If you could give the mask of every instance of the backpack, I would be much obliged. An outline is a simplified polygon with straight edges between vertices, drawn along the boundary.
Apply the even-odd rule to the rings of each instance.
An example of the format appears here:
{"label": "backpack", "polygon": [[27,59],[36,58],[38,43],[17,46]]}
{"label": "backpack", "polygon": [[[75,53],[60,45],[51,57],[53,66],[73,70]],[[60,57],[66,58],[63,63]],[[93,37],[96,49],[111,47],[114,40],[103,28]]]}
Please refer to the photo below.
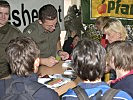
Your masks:
{"label": "backpack", "polygon": [[100,90],[93,96],[92,96],[89,98],[87,94],[84,89],[83,89],[79,86],[75,86],[77,87],[73,88],[74,91],[78,97],[79,100],[113,100],[113,97],[121,90],[111,88],[106,91],[103,95],[104,96],[101,96],[102,92],[102,90]]}
{"label": "backpack", "polygon": [[[24,82],[20,81],[13,80],[9,79],[11,80],[5,80],[5,85],[6,91],[4,92],[6,92],[5,96],[0,99],[3,100],[35,100],[33,96],[40,88],[44,86],[43,84],[39,84],[39,83],[33,81],[32,84],[28,85],[27,86]],[[25,91],[17,91],[15,87],[15,83],[16,85],[18,83],[22,83],[23,84],[25,89],[23,90]]]}

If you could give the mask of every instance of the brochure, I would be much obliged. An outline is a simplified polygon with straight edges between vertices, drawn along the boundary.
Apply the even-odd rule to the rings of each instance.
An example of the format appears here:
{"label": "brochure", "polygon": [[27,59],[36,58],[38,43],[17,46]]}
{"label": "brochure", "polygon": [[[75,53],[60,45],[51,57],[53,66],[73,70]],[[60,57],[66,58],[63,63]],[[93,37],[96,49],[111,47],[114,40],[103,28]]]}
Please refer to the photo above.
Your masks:
{"label": "brochure", "polygon": [[71,78],[68,78],[61,74],[56,74],[52,75],[47,75],[47,77],[43,76],[45,77],[38,78],[38,82],[45,85],[50,88],[53,89],[54,89],[63,85],[66,84],[66,83],[71,81]]}

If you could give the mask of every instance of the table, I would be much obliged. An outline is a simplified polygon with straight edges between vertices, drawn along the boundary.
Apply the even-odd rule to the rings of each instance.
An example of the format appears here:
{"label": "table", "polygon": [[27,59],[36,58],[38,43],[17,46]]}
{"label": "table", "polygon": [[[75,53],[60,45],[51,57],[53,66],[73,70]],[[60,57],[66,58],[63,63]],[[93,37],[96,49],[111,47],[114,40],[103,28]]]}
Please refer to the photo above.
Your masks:
{"label": "table", "polygon": [[[63,74],[65,69],[62,67],[62,65],[63,61],[60,61],[59,63],[52,67],[42,66],[39,67],[39,72],[38,73],[42,75],[46,75],[59,74]],[[70,88],[72,88],[76,86],[81,80],[78,78],[73,81],[66,83],[68,84],[63,85],[60,87],[55,89],[56,93],[57,92],[59,96],[63,94]]]}

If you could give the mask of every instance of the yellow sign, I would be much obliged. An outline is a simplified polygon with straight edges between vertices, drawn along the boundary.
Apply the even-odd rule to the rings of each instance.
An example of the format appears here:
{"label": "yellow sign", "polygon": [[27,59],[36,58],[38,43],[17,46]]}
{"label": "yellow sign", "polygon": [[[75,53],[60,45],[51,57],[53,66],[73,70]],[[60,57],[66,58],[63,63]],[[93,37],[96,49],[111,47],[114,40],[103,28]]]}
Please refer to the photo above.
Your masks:
{"label": "yellow sign", "polygon": [[90,10],[91,14],[91,18],[97,18],[99,16],[111,16],[119,18],[125,18],[132,19],[133,17],[133,0],[90,0],[91,9]]}

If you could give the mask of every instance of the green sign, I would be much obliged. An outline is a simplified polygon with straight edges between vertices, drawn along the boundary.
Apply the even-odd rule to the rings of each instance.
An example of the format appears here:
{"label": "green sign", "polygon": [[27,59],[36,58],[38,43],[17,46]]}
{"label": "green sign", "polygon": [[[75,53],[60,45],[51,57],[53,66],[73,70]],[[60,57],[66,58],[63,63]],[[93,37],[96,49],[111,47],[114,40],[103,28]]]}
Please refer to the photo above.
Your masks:
{"label": "green sign", "polygon": [[133,0],[81,0],[81,7],[82,17],[83,23],[88,24],[95,23],[95,19],[100,16],[108,16],[117,18],[121,20],[123,24],[128,25],[132,24],[133,26]]}

